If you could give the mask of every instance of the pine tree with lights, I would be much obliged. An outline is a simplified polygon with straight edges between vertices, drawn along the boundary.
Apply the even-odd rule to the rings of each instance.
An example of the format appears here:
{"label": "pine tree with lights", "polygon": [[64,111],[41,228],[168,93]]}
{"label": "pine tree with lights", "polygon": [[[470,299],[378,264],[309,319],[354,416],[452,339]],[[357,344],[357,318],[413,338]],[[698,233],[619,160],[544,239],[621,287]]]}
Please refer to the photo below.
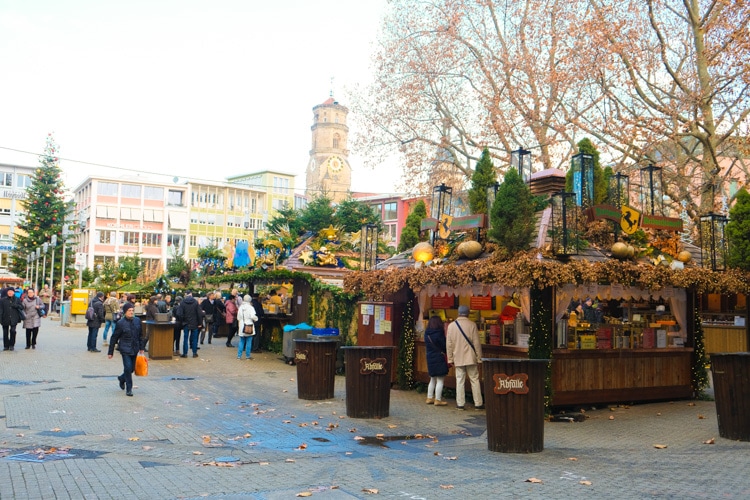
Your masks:
{"label": "pine tree with lights", "polygon": [[[28,263],[28,256],[46,243],[50,242],[52,235],[57,235],[57,244],[56,248],[48,250],[56,252],[56,267],[59,268],[58,262],[61,258],[61,249],[63,244],[62,231],[65,216],[66,206],[64,199],[64,187],[61,170],[59,166],[58,149],[51,134],[46,138],[46,145],[43,153],[39,158],[40,165],[34,172],[31,185],[26,189],[25,210],[25,215],[16,226],[20,230],[15,235],[15,249],[11,257],[11,269],[19,276],[25,275]],[[47,262],[50,262],[51,254],[49,252]]]}

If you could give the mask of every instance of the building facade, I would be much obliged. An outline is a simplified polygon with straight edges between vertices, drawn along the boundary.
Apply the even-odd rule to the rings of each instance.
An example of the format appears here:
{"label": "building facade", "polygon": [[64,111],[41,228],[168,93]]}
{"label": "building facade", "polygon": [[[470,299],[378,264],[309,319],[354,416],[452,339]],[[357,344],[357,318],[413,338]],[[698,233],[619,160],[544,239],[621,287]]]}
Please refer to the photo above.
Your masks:
{"label": "building facade", "polygon": [[16,225],[25,212],[24,201],[26,197],[26,190],[31,184],[33,175],[36,167],[31,167],[6,164],[0,164],[0,275],[8,273],[10,255],[15,250],[14,236],[19,230]]}
{"label": "building facade", "polygon": [[294,191],[295,187],[295,175],[290,173],[271,170],[266,170],[248,174],[244,174],[227,178],[228,184],[245,186],[253,191],[266,193],[265,201],[258,207],[258,213],[261,215],[263,230],[268,220],[276,214],[278,210],[286,208],[295,207],[296,203]]}
{"label": "building facade", "polygon": [[345,200],[349,195],[351,188],[351,167],[348,160],[348,127],[346,123],[348,113],[348,109],[331,98],[313,108],[312,142],[306,174],[306,194],[310,197],[324,195],[336,203]]}

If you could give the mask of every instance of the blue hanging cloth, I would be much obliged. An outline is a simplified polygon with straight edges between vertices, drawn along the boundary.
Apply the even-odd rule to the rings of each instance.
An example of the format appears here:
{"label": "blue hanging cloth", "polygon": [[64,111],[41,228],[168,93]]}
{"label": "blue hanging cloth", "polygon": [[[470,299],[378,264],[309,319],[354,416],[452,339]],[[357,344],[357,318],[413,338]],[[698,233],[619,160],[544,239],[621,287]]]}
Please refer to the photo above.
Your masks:
{"label": "blue hanging cloth", "polygon": [[234,261],[234,266],[238,268],[244,267],[248,266],[250,262],[250,258],[248,252],[248,241],[242,240],[237,243],[235,250]]}

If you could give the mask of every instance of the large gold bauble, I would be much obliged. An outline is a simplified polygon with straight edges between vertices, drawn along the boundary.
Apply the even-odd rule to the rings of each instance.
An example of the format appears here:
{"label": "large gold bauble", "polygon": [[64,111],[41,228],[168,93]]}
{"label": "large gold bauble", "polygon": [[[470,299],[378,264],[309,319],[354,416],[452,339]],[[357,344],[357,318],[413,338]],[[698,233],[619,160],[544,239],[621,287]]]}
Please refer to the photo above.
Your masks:
{"label": "large gold bauble", "polygon": [[471,240],[463,242],[459,245],[457,249],[458,255],[466,258],[472,260],[478,258],[482,253],[482,246],[479,242]]}
{"label": "large gold bauble", "polygon": [[684,263],[688,263],[692,258],[692,254],[686,250],[682,250],[679,254],[678,253],[677,260]]}
{"label": "large gold bauble", "polygon": [[432,245],[428,242],[420,242],[413,248],[412,255],[415,261],[425,263],[431,261],[434,257],[435,251]]}
{"label": "large gold bauble", "polygon": [[611,252],[613,256],[618,259],[624,259],[628,258],[628,245],[622,242],[617,242],[612,245]]}

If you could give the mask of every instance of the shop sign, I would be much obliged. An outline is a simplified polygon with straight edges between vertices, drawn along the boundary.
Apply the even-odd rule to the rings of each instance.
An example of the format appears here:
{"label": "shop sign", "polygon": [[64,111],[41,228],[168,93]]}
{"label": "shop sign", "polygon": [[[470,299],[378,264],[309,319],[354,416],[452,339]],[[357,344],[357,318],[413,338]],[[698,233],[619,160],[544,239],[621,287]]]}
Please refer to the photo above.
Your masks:
{"label": "shop sign", "polygon": [[423,218],[420,223],[420,231],[428,230],[433,231],[439,230],[443,232],[447,232],[445,237],[441,234],[441,238],[446,239],[452,230],[463,231],[478,228],[486,227],[487,223],[487,219],[485,214],[476,214],[459,217],[455,217],[443,214],[440,220],[429,217]]}
{"label": "shop sign", "polygon": [[634,234],[638,230],[640,221],[641,213],[638,211],[628,206],[623,205],[621,209],[621,213],[620,226],[624,233],[629,234]]}
{"label": "shop sign", "polygon": [[488,295],[486,296],[474,296],[470,297],[470,310],[493,310],[494,297]]}
{"label": "shop sign", "polygon": [[595,205],[588,210],[588,216],[589,220],[609,220],[614,222],[619,223],[622,217],[620,210],[616,207],[612,205]]}
{"label": "shop sign", "polygon": [[4,198],[13,199],[26,199],[27,195],[26,191],[3,190],[2,195],[0,195],[0,197]]}
{"label": "shop sign", "polygon": [[450,235],[452,230],[451,226],[453,221],[453,216],[446,214],[442,214],[439,222],[438,229],[438,234],[441,239],[447,239]]}
{"label": "shop sign", "polygon": [[496,394],[507,394],[511,392],[517,394],[526,394],[529,392],[528,381],[528,375],[524,373],[519,373],[510,376],[503,374],[495,374],[493,377],[495,384],[493,391]]}
{"label": "shop sign", "polygon": [[641,221],[641,227],[662,230],[680,232],[683,230],[683,219],[644,214]]}
{"label": "shop sign", "polygon": [[455,302],[455,295],[450,294],[450,295],[433,296],[431,298],[431,309],[452,309],[456,307]]}
{"label": "shop sign", "polygon": [[386,368],[385,368],[387,361],[385,358],[377,358],[373,359],[367,358],[360,358],[360,375],[374,374],[381,375],[386,374]]}

